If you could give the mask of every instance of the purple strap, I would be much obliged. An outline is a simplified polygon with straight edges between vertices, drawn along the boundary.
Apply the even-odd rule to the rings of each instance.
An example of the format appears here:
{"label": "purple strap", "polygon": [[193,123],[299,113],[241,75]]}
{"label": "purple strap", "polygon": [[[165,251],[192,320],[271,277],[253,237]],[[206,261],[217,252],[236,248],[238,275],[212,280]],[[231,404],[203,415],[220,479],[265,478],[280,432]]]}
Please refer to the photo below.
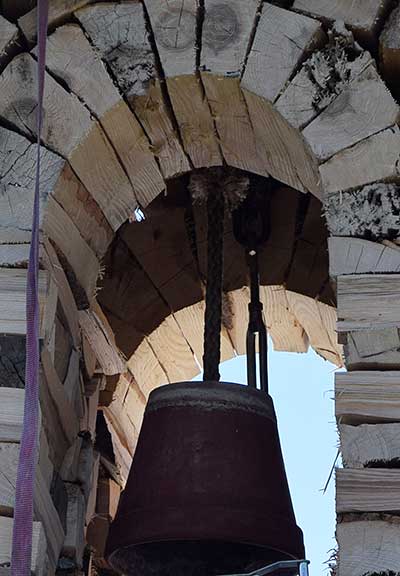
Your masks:
{"label": "purple strap", "polygon": [[40,183],[40,142],[41,138],[43,98],[45,74],[46,42],[48,18],[48,0],[38,0],[38,98],[37,121],[37,158],[31,244],[27,278],[26,301],[26,355],[24,415],[16,488],[14,512],[13,538],[11,562],[11,576],[30,576],[31,570],[33,523],[33,501],[35,470],[37,462],[37,447],[39,416],[39,313],[38,288],[39,264],[39,211]]}

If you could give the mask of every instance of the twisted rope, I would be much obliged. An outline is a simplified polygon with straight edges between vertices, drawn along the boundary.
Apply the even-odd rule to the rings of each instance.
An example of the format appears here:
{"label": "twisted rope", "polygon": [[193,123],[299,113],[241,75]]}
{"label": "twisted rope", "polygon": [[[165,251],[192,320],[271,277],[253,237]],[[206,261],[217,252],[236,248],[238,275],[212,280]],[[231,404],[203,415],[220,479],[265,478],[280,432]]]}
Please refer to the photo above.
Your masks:
{"label": "twisted rope", "polygon": [[223,257],[224,213],[225,202],[223,192],[220,190],[209,191],[207,202],[208,227],[207,238],[207,276],[206,299],[203,364],[204,368],[204,381],[219,381],[220,377],[219,369],[220,357],[220,344],[222,309]]}

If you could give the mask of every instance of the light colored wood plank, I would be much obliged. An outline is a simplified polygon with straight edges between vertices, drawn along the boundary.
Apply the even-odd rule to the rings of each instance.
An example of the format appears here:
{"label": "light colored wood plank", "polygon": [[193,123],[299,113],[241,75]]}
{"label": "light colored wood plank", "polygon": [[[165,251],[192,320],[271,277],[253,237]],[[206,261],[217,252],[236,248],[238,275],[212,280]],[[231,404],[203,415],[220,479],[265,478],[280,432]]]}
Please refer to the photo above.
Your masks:
{"label": "light colored wood plank", "polygon": [[[34,576],[46,576],[48,567],[46,554],[47,548],[46,537],[41,522],[33,522],[33,529],[32,556],[31,565],[31,569]],[[13,518],[0,517],[0,564],[3,566],[10,566],[11,558],[13,527]]]}
{"label": "light colored wood plank", "polygon": [[[69,17],[76,10],[92,2],[94,0],[53,0],[49,6],[48,19],[50,28],[58,25]],[[33,43],[35,42],[37,34],[37,8],[33,8],[31,11],[23,15],[18,21],[20,27],[28,42]]]}
{"label": "light colored wood plank", "polygon": [[119,374],[125,371],[125,365],[117,348],[113,340],[113,336],[110,331],[96,312],[92,310],[83,310],[79,312],[79,320],[82,331],[96,355],[104,374],[109,375]]}
{"label": "light colored wood plank", "polygon": [[315,20],[264,2],[260,19],[258,23],[254,40],[248,58],[242,81],[242,87],[272,102],[277,98],[298,68],[300,60],[315,47],[323,42],[324,36],[320,23]]}
{"label": "light colored wood plank", "polygon": [[400,147],[400,128],[396,125],[376,134],[337,154],[320,166],[323,189],[325,194],[331,194],[379,181],[392,180],[398,178],[400,174],[398,163],[398,151]]}
{"label": "light colored wood plank", "polygon": [[257,149],[254,132],[243,95],[240,88],[240,79],[217,76],[203,72],[201,76],[205,91],[214,119],[224,158],[228,165],[243,170],[262,175],[267,177],[268,173]]}
{"label": "light colored wood plank", "polygon": [[370,64],[324,111],[303,130],[303,134],[315,155],[322,161],[347,148],[395,124],[399,117],[399,108],[389,91],[380,77],[373,63]]}
{"label": "light colored wood plank", "polygon": [[[138,434],[130,422],[122,424],[123,420],[120,415],[125,413],[116,409],[113,402],[110,406],[103,408],[103,412],[106,423],[112,439],[113,450],[117,467],[121,480],[122,486],[125,486],[129,474],[133,453],[136,445]],[[127,433],[125,435],[125,429]]]}
{"label": "light colored wood plank", "polygon": [[389,327],[389,328],[362,330],[351,332],[345,335],[346,341],[344,348],[346,360],[346,365],[349,370],[395,370],[399,368],[400,364],[400,343],[399,332],[397,328]]}
{"label": "light colored wood plank", "polygon": [[69,448],[65,455],[62,465],[60,469],[59,474],[61,478],[64,482],[76,483],[78,478],[78,473],[79,459],[80,453],[82,446],[82,439],[79,435],[73,443]]}
{"label": "light colored wood plank", "polygon": [[97,490],[99,472],[100,458],[100,453],[94,450],[93,457],[93,464],[91,472],[90,485],[89,495],[87,499],[85,521],[87,526],[95,513]]}
{"label": "light colored wood plank", "polygon": [[[43,142],[49,147],[68,159],[74,171],[103,210],[114,231],[133,214],[137,204],[132,187],[112,147],[98,123],[93,121],[87,108],[72,94],[67,91],[48,73],[45,84],[44,107],[47,112],[44,119],[42,135]],[[2,99],[0,103],[0,115],[25,133],[34,136],[36,129],[36,118],[34,106],[27,106],[27,102],[34,102],[36,97],[36,62],[29,54],[22,54],[12,60],[0,77],[0,88],[2,92]],[[111,193],[118,188],[119,194]]]}
{"label": "light colored wood plank", "polygon": [[[205,302],[200,302],[192,306],[174,313],[174,316],[181,330],[194,353],[199,366],[202,366],[203,360],[204,319],[205,306]],[[233,347],[226,329],[222,326],[221,335],[221,362],[231,359],[234,355]]]}
{"label": "light colored wood plank", "polygon": [[[26,334],[26,281],[27,271],[23,269],[14,269],[0,268],[0,332],[4,334]],[[39,271],[39,294],[40,316],[40,337],[44,337],[46,313],[46,305],[49,292],[49,274],[45,271]]]}
{"label": "light colored wood plank", "polygon": [[65,257],[71,267],[78,282],[84,291],[89,302],[95,297],[97,281],[100,271],[100,263],[96,255],[90,247],[82,237],[77,227],[62,206],[53,198],[49,196],[45,220],[43,226],[44,231],[48,236],[57,246]]}
{"label": "light colored wood plank", "polygon": [[400,227],[398,215],[400,208],[400,202],[399,187],[394,184],[376,183],[357,190],[340,194],[333,194],[325,198],[325,216],[330,233],[335,236],[350,236],[367,237],[371,239],[392,238],[400,235]]}
{"label": "light colored wood plank", "polygon": [[290,125],[275,109],[272,105],[261,97],[247,90],[243,90],[254,132],[259,153],[265,163],[266,170],[276,179],[302,192],[310,192],[320,199],[321,196],[320,181],[317,164],[308,147],[297,130]]}
{"label": "light colored wood plank", "polygon": [[0,267],[19,267],[17,268],[25,267],[29,259],[29,254],[30,244],[0,244]]}
{"label": "light colored wood plank", "polygon": [[339,558],[337,576],[363,576],[367,574],[377,574],[392,571],[395,575],[400,564],[400,540],[399,521],[397,517],[384,515],[369,515],[350,522],[342,522],[338,524],[336,531],[339,548]]}
{"label": "light colored wood plank", "polygon": [[388,0],[355,0],[349,5],[347,0],[294,0],[293,9],[302,11],[329,21],[339,20],[345,22],[354,32],[358,40],[364,44],[369,44],[373,43],[380,24],[385,14],[390,3]]}
{"label": "light colored wood plank", "polygon": [[274,346],[274,350],[301,353],[307,352],[309,345],[309,339],[303,327],[291,309],[287,296],[287,292],[283,286],[263,286],[261,289],[261,298],[264,308],[264,312],[268,333],[271,337]]}
{"label": "light colored wood plank", "polygon": [[138,347],[133,355],[128,361],[127,365],[140,389],[147,399],[151,391],[160,385],[169,383],[168,374],[158,359],[155,352],[152,347],[147,338],[145,338]]}
{"label": "light colored wood plank", "polygon": [[141,123],[151,143],[153,152],[158,159],[161,171],[166,179],[177,176],[189,170],[190,166],[176,133],[170,113],[163,96],[156,68],[155,57],[150,42],[142,4],[135,1],[118,4],[111,2],[90,6],[79,11],[75,14],[101,56],[112,72],[114,79]]}
{"label": "light colored wood plank", "polygon": [[[335,309],[308,297],[303,296],[287,290],[286,294],[289,306],[292,312],[304,330],[308,337],[310,344],[319,355],[339,366],[343,366],[342,353],[341,348],[337,342],[336,335],[332,328],[336,314]],[[332,317],[327,323],[327,316]]]}
{"label": "light colored wood plank", "polygon": [[25,391],[22,389],[0,387],[0,442],[19,442],[21,437],[23,421],[24,405],[24,399]]}
{"label": "light colored wood plank", "polygon": [[[42,523],[46,535],[48,546],[48,552],[51,565],[55,568],[65,536],[57,511],[54,506],[48,489],[42,476],[40,468],[37,466],[35,477],[34,509],[35,519]],[[0,481],[1,485],[0,496],[0,510],[4,513],[12,514],[15,503],[15,490],[18,466],[20,448],[19,444],[7,443],[2,443],[0,446],[0,462],[1,470]]]}
{"label": "light colored wood plank", "polygon": [[163,368],[168,377],[169,382],[188,381],[198,374],[199,368],[195,360],[194,354],[190,347],[173,315],[171,315],[154,331],[147,337],[148,342]]}
{"label": "light colored wood plank", "polygon": [[[353,61],[349,61],[347,51],[343,48],[344,43],[348,48],[349,40],[347,36],[345,41],[344,36],[334,29],[333,36],[327,46],[313,53],[302,65],[299,71],[290,82],[277,100],[275,105],[277,110],[288,120],[290,124],[298,128],[303,128],[328,106],[365,68],[371,61],[371,55],[367,52],[363,52]],[[356,53],[357,49],[354,45],[352,53]]]}
{"label": "light colored wood plank", "polygon": [[400,372],[392,371],[355,371],[347,373],[335,373],[335,404],[336,416],[340,422],[351,424],[367,423],[400,422]]}
{"label": "light colored wood plank", "polygon": [[373,275],[367,274],[365,275],[352,275],[338,276],[337,281],[338,313],[338,331],[343,331],[372,328],[400,326],[400,310],[398,304],[400,289],[400,274],[385,274]]}
{"label": "light colored wood plank", "polygon": [[371,425],[365,424],[360,426],[340,425],[339,427],[341,451],[343,459],[344,465],[349,468],[363,468],[369,463],[378,461],[387,462],[394,460],[400,459],[400,424],[379,424]]}
{"label": "light colored wood plank", "polygon": [[347,469],[336,469],[336,509],[337,513],[351,512],[388,512],[395,513],[400,511],[400,471],[390,469]]}
{"label": "light colored wood plank", "polygon": [[339,237],[330,237],[328,240],[330,268],[330,276],[333,277],[349,274],[365,274],[389,272],[400,272],[400,253],[399,251],[385,245],[357,238]]}
{"label": "light colored wood plank", "polygon": [[68,25],[57,29],[55,33],[50,36],[48,40],[46,66],[58,76],[63,79],[72,91],[88,105],[89,109],[95,114],[107,135],[128,175],[139,203],[144,207],[152,201],[166,187],[149,146],[149,142],[140,125],[129,109],[109,76],[103,63],[91,46],[80,27],[76,25]]}

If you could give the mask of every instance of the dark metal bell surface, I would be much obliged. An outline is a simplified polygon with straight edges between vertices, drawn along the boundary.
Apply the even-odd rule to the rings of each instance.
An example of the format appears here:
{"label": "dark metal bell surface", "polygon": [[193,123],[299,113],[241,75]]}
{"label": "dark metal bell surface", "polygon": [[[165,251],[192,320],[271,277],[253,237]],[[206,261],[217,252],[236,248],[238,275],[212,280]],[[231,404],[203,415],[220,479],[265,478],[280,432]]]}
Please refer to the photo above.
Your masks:
{"label": "dark metal bell surface", "polygon": [[209,382],[170,384],[154,390],[150,396],[126,488],[122,496],[116,518],[111,526],[106,552],[110,565],[124,573],[139,576],[212,576],[219,574],[250,571],[278,560],[304,558],[303,534],[296,525],[282,457],[272,399],[263,392],[236,384]]}

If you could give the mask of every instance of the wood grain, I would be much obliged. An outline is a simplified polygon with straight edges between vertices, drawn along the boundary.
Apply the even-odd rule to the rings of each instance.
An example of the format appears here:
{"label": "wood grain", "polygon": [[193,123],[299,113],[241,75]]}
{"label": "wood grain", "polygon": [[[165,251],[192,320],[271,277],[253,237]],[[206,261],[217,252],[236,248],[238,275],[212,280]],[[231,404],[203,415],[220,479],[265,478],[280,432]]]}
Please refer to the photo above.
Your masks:
{"label": "wood grain", "polygon": [[398,513],[400,509],[400,470],[374,469],[336,469],[336,509],[337,513],[351,512],[383,512]]}
{"label": "wood grain", "polygon": [[343,425],[339,426],[341,449],[344,465],[349,468],[362,468],[371,463],[376,462],[391,462],[389,461],[400,459],[400,424],[377,424],[373,425],[365,424],[358,426]]}
{"label": "wood grain", "polygon": [[350,274],[368,274],[390,272],[400,272],[400,251],[380,243],[376,243],[358,238],[340,237],[331,237],[328,239],[329,253],[329,271],[331,277]]}

